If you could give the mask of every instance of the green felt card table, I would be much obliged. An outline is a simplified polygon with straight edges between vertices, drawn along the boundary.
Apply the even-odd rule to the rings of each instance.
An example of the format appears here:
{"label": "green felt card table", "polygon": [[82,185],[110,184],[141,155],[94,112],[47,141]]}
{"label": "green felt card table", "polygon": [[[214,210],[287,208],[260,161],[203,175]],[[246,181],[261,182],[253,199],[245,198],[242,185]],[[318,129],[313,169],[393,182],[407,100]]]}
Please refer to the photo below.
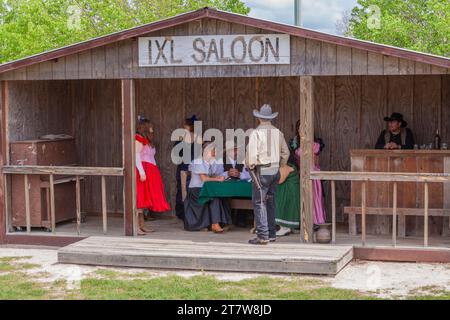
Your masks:
{"label": "green felt card table", "polygon": [[202,205],[214,198],[229,198],[252,199],[252,183],[247,181],[233,180],[228,180],[223,182],[205,182],[203,186],[200,194],[199,201]]}

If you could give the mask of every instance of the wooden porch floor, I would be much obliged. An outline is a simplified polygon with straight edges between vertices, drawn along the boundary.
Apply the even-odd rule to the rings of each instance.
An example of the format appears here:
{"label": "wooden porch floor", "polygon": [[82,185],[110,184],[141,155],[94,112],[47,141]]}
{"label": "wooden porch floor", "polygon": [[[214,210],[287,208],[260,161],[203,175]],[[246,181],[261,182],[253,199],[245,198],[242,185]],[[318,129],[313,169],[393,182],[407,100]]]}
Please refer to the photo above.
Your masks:
{"label": "wooden porch floor", "polygon": [[[181,221],[170,216],[162,216],[162,219],[148,222],[156,232],[140,238],[159,240],[178,240],[198,242],[211,242],[246,243],[252,236],[249,232],[249,228],[235,228],[223,234],[218,235],[210,232],[188,232],[183,230],[183,225]],[[95,217],[89,216],[81,228],[82,236],[105,236],[102,232],[102,222],[100,217]],[[354,246],[358,247],[362,246],[360,235],[352,236],[348,234],[346,225],[338,225],[336,238],[338,245]],[[381,235],[367,235],[366,243],[366,247],[392,247],[392,237]],[[119,237],[123,236],[123,221],[121,218],[113,217],[108,219],[108,237]],[[423,247],[423,237],[407,237],[405,238],[397,238],[397,247],[402,248],[419,248]],[[450,249],[450,237],[433,236],[429,238],[429,247]],[[76,232],[76,225],[73,223],[64,223],[57,226],[56,231],[57,235],[62,235],[73,236]],[[299,244],[301,238],[297,233],[292,235],[278,239],[276,243],[287,244]]]}
{"label": "wooden porch floor", "polygon": [[246,244],[252,236],[247,228],[234,228],[223,234],[214,234],[210,232],[188,232],[183,230],[182,222],[167,215],[149,223],[157,231],[142,237],[123,237],[123,218],[108,217],[108,235],[102,235],[102,217],[88,216],[86,222],[82,224],[81,238],[76,236],[76,223],[57,224],[55,235],[34,229],[30,235],[25,232],[15,232],[7,235],[9,243],[16,244],[42,243],[42,245],[59,246],[65,243],[70,245],[60,250],[60,262],[66,263],[175,269],[173,268],[220,271],[299,273],[336,274],[352,259],[412,262],[427,262],[450,263],[450,237],[429,237],[430,247],[423,248],[423,239],[419,237],[399,238],[396,247],[392,246],[391,236],[367,236],[366,247],[361,246],[361,236],[349,236],[345,225],[338,226],[337,245],[309,245],[301,244],[299,234],[294,234],[280,239],[266,247],[257,247]]}
{"label": "wooden porch floor", "polygon": [[[58,253],[58,262],[66,263],[128,267],[138,267],[164,269],[176,269],[273,273],[296,274],[312,274],[335,275],[353,259],[353,249],[352,245],[338,246],[308,245],[299,244],[299,235],[283,238],[278,241],[267,246],[252,246],[247,244],[247,240],[253,237],[248,228],[235,228],[223,234],[216,234],[209,232],[188,232],[183,230],[182,222],[170,216],[163,216],[162,218],[148,223],[157,231],[143,237],[123,237],[123,220],[119,218],[112,218],[108,220],[108,236],[101,236],[101,219],[96,217],[88,217],[86,222],[82,224],[82,235],[90,237],[81,241],[60,249]],[[71,223],[60,225],[57,229],[58,235],[73,234],[75,226]]]}
{"label": "wooden porch floor", "polygon": [[217,242],[198,242],[182,240],[158,240],[141,237],[90,237],[81,241],[60,249],[58,253],[58,262],[74,264],[165,269],[176,269],[206,271],[251,272],[290,274],[308,274],[335,275],[347,265],[353,258],[353,246],[329,246],[276,243],[265,246],[254,246],[247,244],[223,241],[224,239],[215,238]]}
{"label": "wooden porch floor", "polygon": [[[134,238],[123,236],[123,219],[111,217],[108,221],[108,235],[102,235],[101,217],[88,217],[86,222],[82,224],[82,236],[89,238],[63,248],[59,252],[59,262],[67,263],[129,267],[142,267],[164,269],[182,269],[222,271],[314,274],[335,275],[350,261],[355,257],[369,260],[416,261],[440,262],[449,260],[450,255],[450,237],[430,237],[430,248],[423,249],[423,239],[419,237],[398,238],[397,247],[393,248],[390,236],[368,236],[366,247],[361,247],[361,237],[348,235],[346,225],[339,226],[337,236],[337,245],[305,245],[300,243],[299,235],[295,234],[280,239],[266,247],[249,246],[246,241],[252,237],[248,228],[235,228],[221,235],[208,232],[185,232],[180,220],[163,215],[162,218],[148,223],[157,231],[146,236]],[[74,235],[76,225],[72,223],[58,225],[57,235]]]}

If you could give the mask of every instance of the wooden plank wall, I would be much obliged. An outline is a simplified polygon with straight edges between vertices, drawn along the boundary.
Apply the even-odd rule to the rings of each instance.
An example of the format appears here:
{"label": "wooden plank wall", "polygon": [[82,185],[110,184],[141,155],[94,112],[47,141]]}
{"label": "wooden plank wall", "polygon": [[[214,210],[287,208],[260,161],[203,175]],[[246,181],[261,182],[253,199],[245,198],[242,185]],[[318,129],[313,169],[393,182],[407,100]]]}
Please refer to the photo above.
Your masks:
{"label": "wooden plank wall", "polygon": [[62,134],[72,134],[72,107],[66,98],[69,96],[67,82],[63,81],[57,82],[35,81],[27,81],[23,82],[10,82],[9,88],[11,105],[9,117],[10,142],[16,141],[34,139],[49,133]]}
{"label": "wooden plank wall", "polygon": [[216,128],[223,130],[240,128],[245,130],[255,127],[256,122],[252,114],[252,110],[265,103],[271,103],[274,110],[281,112],[280,118],[274,123],[283,130],[287,139],[295,135],[295,124],[299,117],[299,78],[287,77],[285,78],[249,78],[197,79],[137,80],[136,85],[137,94],[136,101],[137,114],[143,115],[149,118],[154,123],[157,152],[157,159],[163,178],[170,203],[174,206],[176,190],[175,174],[176,168],[171,161],[171,151],[173,144],[170,140],[171,133],[174,129],[182,127],[184,119],[195,113],[203,122],[203,129]]}
{"label": "wooden plank wall", "polygon": [[[138,68],[138,42],[136,38],[129,39],[68,56],[9,72],[0,75],[0,80],[41,80],[64,79],[106,79],[133,78],[137,79],[150,78],[185,78],[238,77],[294,76],[307,75],[400,75],[423,74],[450,74],[450,69],[448,69],[362,50],[299,37],[291,36],[291,65],[237,66],[188,67],[172,67]],[[208,18],[145,35],[143,36],[176,36],[199,35],[246,34],[275,33],[270,31]]]}
{"label": "wooden plank wall", "polygon": [[[294,133],[299,113],[299,107],[298,78],[288,78],[192,79],[138,80],[136,84],[136,103],[137,113],[147,116],[154,123],[157,141],[157,158],[171,204],[174,206],[176,188],[175,179],[175,168],[170,159],[172,145],[170,137],[173,130],[182,126],[185,117],[195,114],[204,121],[204,129],[217,128],[224,130],[228,128],[240,128],[247,129],[255,126],[256,123],[251,111],[262,103],[271,103],[275,110],[281,111],[280,119],[276,122],[290,138]],[[76,136],[78,161],[81,166],[122,166],[120,91],[120,82],[112,80],[96,81],[90,79],[80,81],[11,81],[11,98],[10,135],[12,141],[38,138],[39,136],[50,133],[62,133]],[[100,180],[95,178],[85,178],[82,202],[84,212],[101,212]],[[119,212],[123,211],[122,192],[122,180],[117,178],[108,178],[108,212]]]}
{"label": "wooden plank wall", "polygon": [[[0,164],[3,165],[8,161],[7,152],[8,149],[7,144],[7,134],[5,117],[8,113],[8,103],[7,89],[8,91],[7,84],[4,82],[0,81]],[[6,241],[7,218],[4,213],[7,212],[7,201],[5,195],[5,175],[1,173],[0,178],[0,244],[4,244]]]}
{"label": "wooden plank wall", "polygon": [[[432,141],[435,130],[440,129],[443,142],[450,143],[450,76],[430,75],[431,76],[393,76],[319,77],[315,78],[315,135],[323,138],[326,146],[321,158],[321,166],[323,170],[344,171],[350,171],[350,149],[356,149],[373,148],[381,130],[385,128],[384,116],[397,112],[403,113],[414,133],[416,141],[419,145]],[[343,220],[343,207],[350,204],[350,183],[346,182],[336,183],[336,192],[339,220]],[[330,212],[329,187],[325,183],[327,212]],[[416,228],[420,227],[419,220]]]}
{"label": "wooden plank wall", "polygon": [[[122,167],[122,121],[120,81],[110,80],[98,81],[87,80],[83,81],[69,81],[70,98],[73,108],[73,133],[76,139],[78,159],[81,165],[96,167]],[[83,194],[83,210],[96,213],[101,212],[101,179],[97,177],[92,177],[85,180]],[[107,204],[108,212],[118,213],[123,211],[123,178],[109,177],[106,179],[107,185]]]}
{"label": "wooden plank wall", "polygon": [[[120,81],[109,80],[101,81],[85,80],[83,81],[18,81],[10,82],[11,105],[9,119],[10,140],[14,141],[32,139],[36,139],[45,134],[69,134],[76,138],[78,165],[88,166],[122,167],[122,162]],[[82,209],[87,212],[101,212],[100,183],[100,178],[86,178],[83,184]],[[108,212],[121,212],[123,207],[122,196],[123,191],[121,178],[107,178]]]}
{"label": "wooden plank wall", "polygon": [[[322,170],[350,170],[350,160],[349,151],[354,148],[372,148],[378,135],[385,125],[382,117],[394,111],[403,112],[420,144],[430,141],[436,128],[440,128],[443,140],[450,143],[450,76],[355,76],[327,76],[315,78],[315,135],[324,139],[326,147],[321,157]],[[213,127],[221,129],[232,128],[247,129],[256,126],[252,110],[264,103],[271,103],[274,109],[282,113],[276,123],[290,139],[295,133],[295,124],[299,117],[299,79],[295,77],[269,78],[248,78],[168,79],[149,79],[136,81],[136,113],[149,117],[155,125],[157,152],[157,158],[171,204],[174,205],[175,193],[175,167],[170,160],[171,141],[170,136],[172,130],[181,126],[185,117],[195,114],[204,121],[204,129]],[[121,136],[120,81],[103,81],[84,80],[84,81],[10,82],[10,140],[29,139],[48,133],[68,133],[76,136],[80,164],[92,166],[121,166]],[[86,211],[100,212],[100,183],[87,179],[83,202]],[[108,212],[122,212],[122,189],[121,180],[108,182]],[[350,203],[350,183],[337,183],[338,217],[343,220],[342,208]],[[330,208],[329,185],[325,184],[326,205]]]}
{"label": "wooden plank wall", "polygon": [[[352,171],[371,172],[398,172],[445,173],[445,163],[448,161],[446,155],[437,153],[421,154],[373,154],[361,152],[357,152],[352,159]],[[407,208],[411,209],[420,208],[424,208],[424,184],[411,182],[399,182],[397,202],[398,208]],[[368,182],[366,196],[368,208],[388,208],[392,207],[393,199],[393,183],[385,182]],[[373,234],[377,234],[392,235],[392,216],[369,215],[367,218],[367,232]],[[406,216],[405,219],[406,224],[402,224],[402,218],[399,222],[399,236],[423,236],[423,216]],[[440,209],[444,208],[444,185],[441,183],[429,183],[429,207],[432,209]],[[429,223],[429,231],[430,235],[440,235],[442,231],[447,232],[448,224],[443,228],[443,217],[431,216]],[[351,207],[361,207],[361,182],[353,182],[351,200]],[[361,231],[361,215],[356,216],[356,230]]]}

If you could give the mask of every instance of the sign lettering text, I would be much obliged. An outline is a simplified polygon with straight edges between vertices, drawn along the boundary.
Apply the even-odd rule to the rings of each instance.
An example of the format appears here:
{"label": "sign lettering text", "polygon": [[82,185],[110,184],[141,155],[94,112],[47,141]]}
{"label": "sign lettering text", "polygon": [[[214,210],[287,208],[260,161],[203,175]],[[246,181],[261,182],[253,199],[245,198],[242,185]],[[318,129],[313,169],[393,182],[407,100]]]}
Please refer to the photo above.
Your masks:
{"label": "sign lettering text", "polygon": [[145,67],[180,66],[224,65],[275,64],[290,64],[290,39],[289,35],[277,34],[258,34],[256,35],[229,35],[207,36],[185,36],[163,37],[145,37],[139,38],[139,67]]}

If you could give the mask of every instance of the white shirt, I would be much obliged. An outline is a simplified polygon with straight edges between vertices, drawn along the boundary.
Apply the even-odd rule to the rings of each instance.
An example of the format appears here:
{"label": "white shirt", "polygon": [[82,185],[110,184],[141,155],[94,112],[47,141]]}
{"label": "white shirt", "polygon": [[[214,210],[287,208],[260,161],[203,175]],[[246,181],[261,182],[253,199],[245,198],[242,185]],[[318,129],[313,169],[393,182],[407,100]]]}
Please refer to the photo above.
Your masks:
{"label": "white shirt", "polygon": [[257,165],[266,166],[266,165],[271,167],[262,169],[262,170],[275,173],[281,165],[286,164],[289,158],[289,149],[285,140],[283,133],[278,129],[269,123],[264,123],[255,128],[250,135],[247,150],[247,154],[246,163],[247,167],[252,168]]}
{"label": "white shirt", "polygon": [[190,164],[191,178],[189,188],[202,188],[204,183],[202,180],[200,175],[202,174],[206,175],[210,177],[223,175],[224,171],[223,164],[213,161],[209,162],[205,161],[202,161],[198,163],[194,162]]}

